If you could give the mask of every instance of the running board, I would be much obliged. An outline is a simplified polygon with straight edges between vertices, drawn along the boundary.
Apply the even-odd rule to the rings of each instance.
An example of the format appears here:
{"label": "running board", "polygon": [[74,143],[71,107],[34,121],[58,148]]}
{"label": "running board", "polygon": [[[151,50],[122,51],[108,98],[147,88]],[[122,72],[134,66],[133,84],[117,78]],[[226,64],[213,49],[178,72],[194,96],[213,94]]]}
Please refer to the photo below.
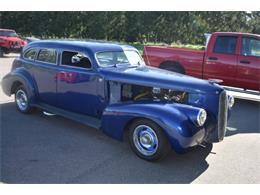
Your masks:
{"label": "running board", "polygon": [[42,104],[36,104],[32,106],[34,106],[52,113],[78,122],[91,127],[93,128],[100,129],[101,127],[101,120],[94,117],[86,116],[88,115],[79,114],[72,112],[61,109],[56,107],[40,103]]}

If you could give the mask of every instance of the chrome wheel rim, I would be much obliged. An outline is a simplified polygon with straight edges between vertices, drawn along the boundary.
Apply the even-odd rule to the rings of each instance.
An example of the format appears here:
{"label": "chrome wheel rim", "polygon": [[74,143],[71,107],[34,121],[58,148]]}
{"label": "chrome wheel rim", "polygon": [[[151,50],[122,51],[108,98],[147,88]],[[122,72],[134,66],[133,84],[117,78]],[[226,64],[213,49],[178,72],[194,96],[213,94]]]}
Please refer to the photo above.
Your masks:
{"label": "chrome wheel rim", "polygon": [[142,154],[146,156],[150,156],[156,153],[156,152],[158,148],[158,139],[154,130],[150,127],[146,125],[140,125],[136,127],[133,134],[133,138],[134,144],[138,151]]}
{"label": "chrome wheel rim", "polygon": [[28,99],[26,93],[22,90],[21,89],[17,91],[16,96],[16,100],[17,106],[18,106],[20,110],[25,111],[27,109],[28,105]]}

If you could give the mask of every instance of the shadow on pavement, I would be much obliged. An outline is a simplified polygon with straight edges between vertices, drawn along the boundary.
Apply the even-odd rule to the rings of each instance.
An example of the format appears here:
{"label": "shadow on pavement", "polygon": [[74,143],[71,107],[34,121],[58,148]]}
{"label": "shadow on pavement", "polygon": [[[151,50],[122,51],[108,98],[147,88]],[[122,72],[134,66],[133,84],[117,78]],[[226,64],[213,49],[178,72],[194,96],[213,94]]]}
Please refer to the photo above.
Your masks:
{"label": "shadow on pavement", "polygon": [[180,155],[172,151],[167,158],[160,162],[153,163],[144,161],[135,156],[129,148],[127,144],[114,140],[108,137],[98,130],[90,128],[64,118],[56,116],[49,117],[37,112],[31,115],[25,115],[18,112],[15,107],[14,103],[1,104],[1,178],[2,182],[11,183],[190,183],[205,171],[209,166],[206,160],[212,149],[212,145],[209,145],[206,149],[199,147],[185,154]]}
{"label": "shadow on pavement", "polygon": [[231,116],[228,122],[226,136],[231,136],[236,134],[245,133],[260,133],[260,102],[249,101],[245,100],[237,100],[237,98],[235,104],[231,113]]}

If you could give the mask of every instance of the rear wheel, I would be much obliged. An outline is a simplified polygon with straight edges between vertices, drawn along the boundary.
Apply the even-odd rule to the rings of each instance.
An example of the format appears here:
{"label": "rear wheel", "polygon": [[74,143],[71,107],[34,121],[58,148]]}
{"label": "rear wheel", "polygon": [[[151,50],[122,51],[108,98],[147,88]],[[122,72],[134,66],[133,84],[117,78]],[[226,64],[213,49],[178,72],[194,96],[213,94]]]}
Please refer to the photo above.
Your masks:
{"label": "rear wheel", "polygon": [[151,161],[155,161],[161,159],[167,155],[171,148],[169,143],[161,128],[155,123],[149,120],[145,119],[140,119],[136,120],[130,125],[129,130],[129,140],[131,148],[139,157],[145,160]]}
{"label": "rear wheel", "polygon": [[19,111],[23,113],[31,113],[33,110],[33,106],[32,108],[29,104],[29,99],[28,94],[24,86],[22,85],[18,86],[15,92],[15,100],[16,106]]}
{"label": "rear wheel", "polygon": [[163,62],[160,66],[161,69],[164,69],[170,71],[179,73],[184,74],[185,74],[185,70],[183,68],[179,63],[175,62]]}
{"label": "rear wheel", "polygon": [[182,69],[179,67],[169,67],[165,68],[166,70],[179,73],[184,74],[185,74],[183,70],[184,69]]}

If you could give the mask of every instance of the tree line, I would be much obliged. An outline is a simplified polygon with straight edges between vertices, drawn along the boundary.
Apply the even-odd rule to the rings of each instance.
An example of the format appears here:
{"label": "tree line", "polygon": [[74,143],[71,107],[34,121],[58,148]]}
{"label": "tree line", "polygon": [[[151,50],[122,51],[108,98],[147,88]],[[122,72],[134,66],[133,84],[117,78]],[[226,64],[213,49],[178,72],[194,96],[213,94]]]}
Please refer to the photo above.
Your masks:
{"label": "tree line", "polygon": [[96,12],[91,12],[0,12],[0,28],[10,28],[15,30],[25,36],[34,36],[42,38],[79,38],[131,42],[161,42],[165,43],[200,44],[204,44],[204,33],[209,33],[217,31],[236,31],[260,34],[260,12],[175,12]]}

